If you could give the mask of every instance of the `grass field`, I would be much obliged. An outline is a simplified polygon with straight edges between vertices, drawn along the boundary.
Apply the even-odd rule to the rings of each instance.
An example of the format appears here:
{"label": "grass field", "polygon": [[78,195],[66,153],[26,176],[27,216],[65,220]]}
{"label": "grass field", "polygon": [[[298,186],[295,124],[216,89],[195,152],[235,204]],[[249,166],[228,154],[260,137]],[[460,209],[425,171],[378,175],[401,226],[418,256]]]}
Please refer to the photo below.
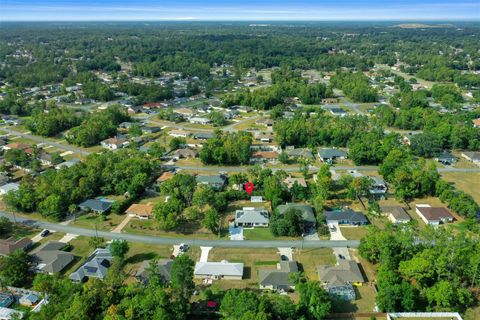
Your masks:
{"label": "grass field", "polygon": [[477,203],[480,203],[480,173],[468,172],[469,173],[457,172],[445,172],[441,175],[446,181],[453,182],[458,189],[462,190],[473,197]]}
{"label": "grass field", "polygon": [[331,248],[317,248],[315,249],[309,248],[305,249],[297,249],[293,254],[293,259],[297,261],[299,265],[299,269],[304,272],[308,279],[315,281],[317,281],[318,277],[316,267],[320,265],[334,265],[336,261],[335,257]]}
{"label": "grass field", "polygon": [[105,220],[103,220],[101,215],[96,214],[92,213],[90,214],[85,214],[78,217],[69,225],[86,228],[95,229],[109,231],[119,224],[125,217],[125,215],[119,215],[111,213],[107,216]]}
{"label": "grass field", "polygon": [[344,227],[340,227],[340,229],[344,237],[349,240],[359,240],[363,238],[367,233],[367,227],[361,226],[356,227],[356,226],[348,226]]}

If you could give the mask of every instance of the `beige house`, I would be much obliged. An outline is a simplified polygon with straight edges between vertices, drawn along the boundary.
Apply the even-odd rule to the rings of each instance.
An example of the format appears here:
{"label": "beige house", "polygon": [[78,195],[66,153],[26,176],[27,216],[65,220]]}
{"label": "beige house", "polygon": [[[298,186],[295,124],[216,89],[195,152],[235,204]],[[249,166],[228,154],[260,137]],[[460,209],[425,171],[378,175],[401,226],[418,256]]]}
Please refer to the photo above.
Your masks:
{"label": "beige house", "polygon": [[195,278],[208,279],[212,279],[216,280],[220,279],[233,280],[242,280],[243,276],[244,263],[231,263],[225,260],[220,262],[197,262],[195,266],[194,273]]}

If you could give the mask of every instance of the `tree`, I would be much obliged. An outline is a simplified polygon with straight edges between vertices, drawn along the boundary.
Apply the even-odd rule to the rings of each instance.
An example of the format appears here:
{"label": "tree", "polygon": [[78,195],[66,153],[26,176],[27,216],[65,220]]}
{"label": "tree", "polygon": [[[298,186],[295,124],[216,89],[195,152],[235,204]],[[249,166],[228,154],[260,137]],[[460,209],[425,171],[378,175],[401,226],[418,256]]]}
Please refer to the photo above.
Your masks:
{"label": "tree", "polygon": [[180,148],[186,145],[186,139],[184,138],[178,137],[174,137],[169,143],[169,147],[171,150],[175,150]]}
{"label": "tree", "polygon": [[139,124],[134,124],[129,128],[128,133],[133,137],[137,137],[142,135],[142,130]]}
{"label": "tree", "polygon": [[301,211],[294,208],[290,208],[282,214],[276,213],[272,218],[270,223],[270,227],[272,231],[275,236],[285,236],[294,237],[301,236],[304,230],[304,223]]}
{"label": "tree", "polygon": [[28,286],[31,280],[32,275],[31,270],[32,265],[31,256],[24,251],[19,249],[8,255],[0,258],[0,283],[7,286],[21,287]]}
{"label": "tree", "polygon": [[410,141],[411,141],[410,146],[413,154],[422,157],[431,158],[434,156],[439,154],[442,150],[442,143],[438,136],[432,133],[420,133],[413,136]]}
{"label": "tree", "polygon": [[283,150],[282,151],[279,156],[279,161],[283,164],[287,164],[289,160],[288,154]]}
{"label": "tree", "polygon": [[210,208],[205,211],[205,216],[203,222],[203,226],[208,229],[213,233],[217,233],[219,230],[219,223],[220,217],[218,213],[214,208]]}
{"label": "tree", "polygon": [[13,231],[13,223],[6,217],[0,217],[0,239],[6,238],[10,236],[10,235]]}
{"label": "tree", "polygon": [[162,144],[158,142],[153,142],[149,147],[147,153],[153,157],[157,158],[161,158],[165,153],[166,151]]}
{"label": "tree", "polygon": [[247,290],[231,289],[227,291],[222,300],[220,308],[220,312],[224,319],[232,320],[241,319],[243,315],[251,311],[254,315],[258,312],[259,304],[259,300],[257,295],[253,291]]}
{"label": "tree", "polygon": [[300,313],[306,316],[307,319],[316,319],[314,320],[324,319],[330,312],[332,307],[330,297],[329,295],[318,282],[308,281],[302,280],[296,286],[300,296],[300,299],[298,307]]}
{"label": "tree", "polygon": [[89,246],[93,248],[93,249],[97,249],[98,248],[103,247],[104,242],[105,242],[104,238],[95,236],[89,239]]}
{"label": "tree", "polygon": [[171,275],[170,285],[172,289],[174,297],[178,302],[178,310],[179,314],[186,316],[188,312],[190,305],[188,303],[193,293],[195,287],[195,283],[193,281],[194,266],[194,262],[186,255],[182,255],[175,258],[172,266]]}
{"label": "tree", "polygon": [[118,257],[123,259],[129,250],[129,245],[127,241],[126,240],[118,239],[114,239],[111,243],[109,248],[113,256]]}

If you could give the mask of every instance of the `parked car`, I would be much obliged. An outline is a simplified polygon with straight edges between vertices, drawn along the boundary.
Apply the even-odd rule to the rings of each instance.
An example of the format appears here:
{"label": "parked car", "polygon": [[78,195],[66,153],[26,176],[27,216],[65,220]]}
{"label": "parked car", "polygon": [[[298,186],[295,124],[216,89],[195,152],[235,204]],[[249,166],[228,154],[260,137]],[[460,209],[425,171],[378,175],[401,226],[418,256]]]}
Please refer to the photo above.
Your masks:
{"label": "parked car", "polygon": [[41,237],[45,237],[50,234],[50,231],[48,229],[44,229],[40,234]]}
{"label": "parked car", "polygon": [[187,244],[181,243],[183,244],[180,244],[179,248],[181,252],[186,252],[188,250],[189,246]]}

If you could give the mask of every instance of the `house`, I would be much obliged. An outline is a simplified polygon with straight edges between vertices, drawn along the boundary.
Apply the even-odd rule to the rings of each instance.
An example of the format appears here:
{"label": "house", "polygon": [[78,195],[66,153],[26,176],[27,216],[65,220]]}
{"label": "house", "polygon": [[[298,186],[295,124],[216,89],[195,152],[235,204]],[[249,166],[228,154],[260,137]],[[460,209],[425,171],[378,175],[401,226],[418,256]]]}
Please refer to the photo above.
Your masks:
{"label": "house", "polygon": [[260,141],[266,143],[271,142],[273,138],[273,135],[269,134],[265,134],[258,132],[260,133],[255,134],[255,140]]}
{"label": "house", "polygon": [[270,119],[259,119],[255,121],[256,125],[263,125],[267,127],[272,127],[274,123],[274,121]]}
{"label": "house", "polygon": [[11,191],[17,191],[19,188],[19,183],[17,183],[11,182],[13,183],[8,183],[2,186],[0,186],[0,195],[4,195]]}
{"label": "house", "polygon": [[50,275],[61,272],[66,267],[74,260],[74,254],[62,250],[66,247],[66,244],[61,242],[53,241],[49,241],[41,246],[32,253],[32,258],[36,265],[35,270],[36,272],[50,274]]}
{"label": "house", "polygon": [[174,172],[166,171],[167,172],[163,172],[156,180],[157,185],[158,185],[168,180],[169,180],[174,177],[175,173]]}
{"label": "house", "polygon": [[344,117],[348,114],[344,109],[337,107],[332,107],[328,108],[331,114],[335,116]]}
{"label": "house", "polygon": [[0,292],[0,307],[6,308],[13,304],[15,300],[15,298],[11,293],[5,292]]}
{"label": "house", "polygon": [[260,289],[266,289],[285,292],[295,289],[295,285],[291,279],[290,281],[290,274],[298,271],[298,266],[296,261],[281,261],[277,265],[277,269],[259,270],[258,276],[259,278],[259,285]]}
{"label": "house", "polygon": [[0,307],[0,320],[5,320],[22,319],[24,315],[24,312],[2,307]]}
{"label": "house", "polygon": [[344,151],[339,149],[333,148],[320,148],[318,152],[318,156],[322,162],[330,163],[330,164],[334,162],[337,159],[346,159],[348,154]]}
{"label": "house", "polygon": [[133,204],[125,211],[129,216],[134,217],[141,219],[149,219],[152,215],[154,207],[152,204],[148,203],[149,204]]}
{"label": "house", "polygon": [[195,278],[210,279],[242,280],[243,276],[244,263],[231,263],[224,260],[220,262],[197,262],[194,269],[194,274]]}
{"label": "house", "polygon": [[52,154],[47,153],[42,150],[38,158],[42,164],[42,165],[49,166],[53,164],[52,161]]}
{"label": "house", "polygon": [[158,102],[148,102],[143,104],[143,108],[146,109],[150,110],[151,109],[157,109],[162,107],[162,104]]}
{"label": "house", "polygon": [[366,217],[361,212],[357,212],[350,209],[344,210],[325,211],[324,214],[327,224],[333,223],[353,225],[366,225],[369,223]]}
{"label": "house", "polygon": [[197,184],[201,184],[206,185],[212,188],[212,189],[216,191],[220,191],[224,189],[227,183],[227,176],[223,175],[207,175],[209,176],[202,175],[198,175],[197,177],[196,175],[196,180]]}
{"label": "house", "polygon": [[[173,259],[159,259],[157,262],[156,269],[163,282],[169,282],[171,278],[171,271],[173,263]],[[150,271],[149,273],[150,268],[151,260],[143,261],[136,273],[135,276],[139,281],[143,283],[147,283],[150,277]]]}
{"label": "house", "polygon": [[182,130],[171,130],[169,133],[169,135],[175,137],[179,137],[186,138],[190,136],[191,134],[190,132]]}
{"label": "house", "polygon": [[80,163],[80,160],[78,159],[72,159],[61,163],[57,165],[55,165],[55,169],[59,170],[59,169],[63,168],[67,168],[71,167],[76,164]]}
{"label": "house", "polygon": [[304,220],[304,229],[306,230],[310,230],[311,228],[315,228],[316,224],[316,218],[312,208],[310,205],[299,203],[287,203],[284,205],[279,205],[277,208],[278,213],[281,215],[285,214],[288,210],[293,209],[301,211],[303,220]]}
{"label": "house", "polygon": [[183,149],[178,149],[173,152],[173,157],[177,159],[185,159],[194,158],[198,156],[198,151],[192,149],[186,148],[181,148]]}
{"label": "house", "polygon": [[408,223],[411,219],[410,217],[403,207],[399,206],[380,206],[381,211],[383,215],[387,217],[391,222],[395,224],[404,223]]}
{"label": "house", "polygon": [[143,112],[143,108],[144,107],[140,106],[129,105],[127,109],[128,114],[131,115],[141,113]]}
{"label": "house", "polygon": [[202,132],[200,133],[194,133],[193,135],[194,139],[203,140],[207,140],[215,137],[214,133],[208,132]]}
{"label": "house", "polygon": [[107,273],[110,263],[113,259],[109,249],[98,248],[88,257],[86,262],[82,265],[68,277],[73,281],[80,282],[84,282],[91,278],[97,278],[103,280]]}
{"label": "house", "polygon": [[475,128],[480,128],[480,118],[476,118],[478,119],[473,119],[472,121],[474,129]]}
{"label": "house", "polygon": [[248,113],[252,111],[253,109],[251,107],[247,106],[237,106],[236,110],[237,110],[242,113]]}
{"label": "house", "polygon": [[295,184],[296,183],[300,186],[304,188],[307,188],[307,184],[304,178],[294,178],[290,176],[283,181],[283,183],[288,187],[286,188],[291,189]]}
{"label": "house", "polygon": [[326,265],[318,266],[317,271],[320,281],[324,286],[327,292],[336,297],[342,300],[354,300],[356,297],[355,292],[352,285],[361,286],[365,281],[361,271],[356,261],[350,260],[340,260],[337,265],[333,266]]}
{"label": "house", "polygon": [[324,104],[335,104],[339,103],[339,99],[337,98],[323,98],[325,99],[321,99],[321,103]]}
{"label": "house", "polygon": [[32,241],[28,238],[22,238],[18,240],[12,237],[5,239],[0,239],[0,255],[6,255],[10,254],[19,249],[24,250],[28,249],[32,244]]}
{"label": "house", "polygon": [[16,149],[25,151],[27,153],[32,153],[33,151],[32,147],[30,145],[26,144],[13,142],[3,146],[3,150],[9,150]]}
{"label": "house", "polygon": [[477,165],[479,165],[480,167],[480,152],[463,152],[461,155],[461,156]]}
{"label": "house", "polygon": [[454,219],[453,215],[451,214],[449,210],[443,207],[432,207],[427,204],[416,204],[416,212],[427,225],[433,225],[435,226],[444,223],[452,222]]}
{"label": "house", "polygon": [[314,157],[312,153],[309,149],[305,148],[297,148],[295,149],[287,149],[286,152],[289,157],[295,158],[299,158],[314,159]]}
{"label": "house", "polygon": [[141,129],[144,134],[151,134],[155,133],[160,132],[161,129],[159,127],[149,126],[143,126]]}
{"label": "house", "polygon": [[355,170],[351,170],[347,172],[355,178],[360,177],[367,177],[374,182],[369,190],[370,194],[379,196],[383,196],[387,193],[388,188],[385,181],[381,178],[376,176],[369,176],[359,173]]}
{"label": "house", "polygon": [[29,293],[22,296],[19,300],[20,305],[24,306],[28,306],[30,307],[34,305],[39,301],[38,297],[34,294]]}
{"label": "house", "polygon": [[455,156],[448,152],[444,151],[435,157],[435,160],[445,165],[450,165],[456,162],[457,160],[457,158]]}
{"label": "house", "polygon": [[236,210],[235,217],[235,225],[241,227],[268,227],[269,223],[269,214],[267,210],[261,208],[245,207],[241,210]]}
{"label": "house", "polygon": [[189,119],[189,121],[190,123],[206,125],[210,124],[212,121],[210,119],[202,117],[193,117]]}
{"label": "house", "polygon": [[257,151],[253,153],[251,158],[250,159],[250,163],[274,163],[278,162],[279,154],[277,151]]}
{"label": "house", "polygon": [[114,138],[111,138],[101,141],[101,146],[108,149],[112,150],[116,150],[125,147],[127,144],[128,146],[128,141],[126,139],[122,138],[112,137]]}
{"label": "house", "polygon": [[111,207],[113,202],[112,201],[108,201],[104,199],[89,199],[79,204],[79,208],[83,211],[92,211],[96,213],[102,214],[108,211]]}

